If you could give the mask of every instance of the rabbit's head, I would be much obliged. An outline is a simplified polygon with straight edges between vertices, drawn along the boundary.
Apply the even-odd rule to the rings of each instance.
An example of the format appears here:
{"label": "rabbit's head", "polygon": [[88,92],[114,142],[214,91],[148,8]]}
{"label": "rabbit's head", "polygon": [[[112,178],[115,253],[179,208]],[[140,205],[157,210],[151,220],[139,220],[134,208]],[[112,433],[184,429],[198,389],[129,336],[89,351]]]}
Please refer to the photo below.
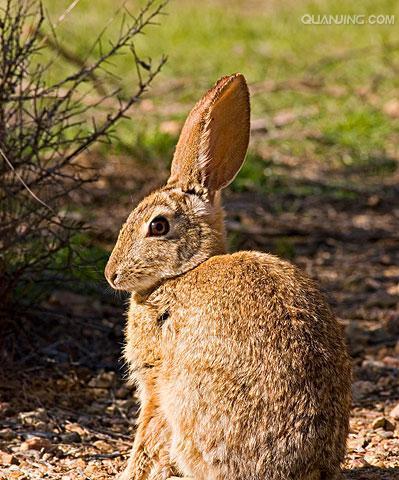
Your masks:
{"label": "rabbit's head", "polygon": [[121,230],[118,239],[105,270],[106,278],[113,288],[144,294],[166,279],[175,277],[195,267],[212,256],[223,253],[225,249],[223,214],[220,202],[220,190],[228,185],[235,177],[244,161],[249,139],[249,124],[250,114],[248,89],[244,77],[239,73],[219,80],[194,107],[184,125],[175,152],[171,167],[171,174],[166,186],[152,193],[142,201],[130,215]]}

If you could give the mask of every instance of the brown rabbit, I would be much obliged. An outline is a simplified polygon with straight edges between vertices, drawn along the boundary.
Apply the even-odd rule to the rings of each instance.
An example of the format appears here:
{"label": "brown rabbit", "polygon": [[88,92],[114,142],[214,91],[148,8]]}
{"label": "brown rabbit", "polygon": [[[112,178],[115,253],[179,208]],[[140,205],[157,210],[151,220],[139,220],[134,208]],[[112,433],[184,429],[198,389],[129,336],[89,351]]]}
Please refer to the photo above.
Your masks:
{"label": "brown rabbit", "polygon": [[106,269],[106,277],[114,288],[132,292],[127,328],[125,355],[140,393],[141,409],[138,429],[128,466],[121,478],[125,480],[165,479],[175,474],[201,480],[330,480],[339,478],[348,429],[351,375],[350,363],[340,327],[313,282],[294,266],[272,255],[256,252],[226,253],[220,191],[232,181],[243,163],[249,139],[249,95],[244,76],[237,74],[220,79],[192,110],[183,128],[173,159],[170,177],[166,185],[145,198],[131,214],[122,229]]}

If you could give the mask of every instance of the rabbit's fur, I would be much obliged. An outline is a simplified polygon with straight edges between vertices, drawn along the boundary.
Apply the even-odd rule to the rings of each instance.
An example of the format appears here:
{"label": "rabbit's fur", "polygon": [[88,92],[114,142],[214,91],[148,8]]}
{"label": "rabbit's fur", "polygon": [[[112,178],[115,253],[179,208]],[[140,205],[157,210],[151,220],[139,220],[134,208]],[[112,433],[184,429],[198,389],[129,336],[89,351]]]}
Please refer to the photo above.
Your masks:
{"label": "rabbit's fur", "polygon": [[[131,377],[139,389],[141,404],[139,423],[131,456],[121,480],[165,479],[177,475],[203,480],[332,480],[340,477],[340,464],[343,459],[348,428],[351,374],[350,363],[340,327],[313,282],[294,266],[274,256],[257,252],[226,254],[220,191],[234,178],[244,159],[249,137],[249,98],[244,76],[237,74],[221,79],[192,110],[183,128],[172,164],[172,173],[167,185],[147,197],[131,214],[122,229],[106,269],[106,276],[113,287],[132,292],[126,334],[125,356],[129,364]],[[149,236],[149,223],[160,216],[168,220],[171,229],[163,236]]]}

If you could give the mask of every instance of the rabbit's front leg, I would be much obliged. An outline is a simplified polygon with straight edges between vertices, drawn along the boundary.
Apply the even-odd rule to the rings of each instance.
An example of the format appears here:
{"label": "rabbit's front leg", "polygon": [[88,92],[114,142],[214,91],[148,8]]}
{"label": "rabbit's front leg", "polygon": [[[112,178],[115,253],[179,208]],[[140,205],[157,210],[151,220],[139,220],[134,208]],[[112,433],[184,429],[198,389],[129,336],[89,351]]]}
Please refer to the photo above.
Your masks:
{"label": "rabbit's front leg", "polygon": [[169,452],[170,433],[166,422],[156,406],[154,401],[149,400],[143,406],[139,418],[139,425],[136,434],[131,454],[125,469],[117,480],[166,480],[175,473],[170,461]]}

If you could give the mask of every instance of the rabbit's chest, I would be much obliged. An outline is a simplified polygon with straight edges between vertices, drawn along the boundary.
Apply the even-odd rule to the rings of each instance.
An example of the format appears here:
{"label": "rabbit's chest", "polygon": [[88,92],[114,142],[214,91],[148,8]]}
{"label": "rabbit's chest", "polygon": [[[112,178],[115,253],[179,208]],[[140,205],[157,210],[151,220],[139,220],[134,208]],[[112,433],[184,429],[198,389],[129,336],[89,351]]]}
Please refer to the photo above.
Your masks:
{"label": "rabbit's chest", "polygon": [[148,304],[137,303],[133,297],[130,302],[128,313],[128,319],[126,329],[126,336],[125,357],[128,362],[136,368],[150,368],[155,365],[159,364],[162,356],[162,349],[170,334],[174,329],[173,325],[174,321],[170,308],[165,303],[157,304],[152,303]]}
{"label": "rabbit's chest", "polygon": [[153,308],[143,305],[137,304],[133,299],[129,307],[126,331],[126,336],[125,357],[132,369],[143,370],[152,368],[160,363],[162,333],[160,325],[159,313]]}

